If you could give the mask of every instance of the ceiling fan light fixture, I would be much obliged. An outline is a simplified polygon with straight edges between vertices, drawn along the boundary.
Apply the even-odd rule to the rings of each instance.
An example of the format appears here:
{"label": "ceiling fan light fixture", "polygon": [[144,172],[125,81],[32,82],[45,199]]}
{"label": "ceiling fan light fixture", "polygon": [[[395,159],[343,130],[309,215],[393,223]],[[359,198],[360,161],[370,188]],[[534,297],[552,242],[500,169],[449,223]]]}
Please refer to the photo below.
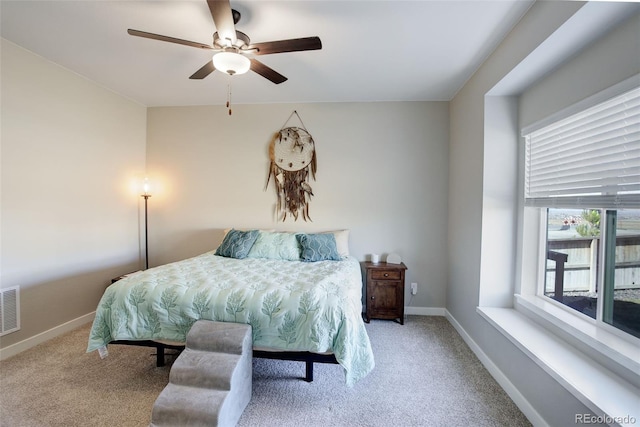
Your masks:
{"label": "ceiling fan light fixture", "polygon": [[249,71],[251,63],[248,58],[238,53],[226,51],[228,52],[220,52],[213,55],[213,63],[215,68],[229,75],[243,74]]}

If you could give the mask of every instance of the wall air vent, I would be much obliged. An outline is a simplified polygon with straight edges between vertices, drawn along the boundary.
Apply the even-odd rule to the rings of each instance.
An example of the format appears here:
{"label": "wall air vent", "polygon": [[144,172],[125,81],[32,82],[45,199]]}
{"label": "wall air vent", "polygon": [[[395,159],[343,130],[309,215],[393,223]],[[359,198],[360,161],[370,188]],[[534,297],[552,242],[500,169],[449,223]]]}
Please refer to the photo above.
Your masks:
{"label": "wall air vent", "polygon": [[0,289],[0,336],[14,332],[20,329],[20,323],[19,308],[20,304],[19,297],[19,286],[5,289]]}

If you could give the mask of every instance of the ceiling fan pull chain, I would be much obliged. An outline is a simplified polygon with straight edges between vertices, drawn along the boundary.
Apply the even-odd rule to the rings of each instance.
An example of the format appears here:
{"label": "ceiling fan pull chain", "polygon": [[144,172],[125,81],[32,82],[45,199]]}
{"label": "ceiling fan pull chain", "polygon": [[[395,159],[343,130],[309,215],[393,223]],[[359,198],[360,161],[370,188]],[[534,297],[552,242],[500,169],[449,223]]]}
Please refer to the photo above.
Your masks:
{"label": "ceiling fan pull chain", "polygon": [[228,90],[226,107],[228,108],[228,114],[231,115],[232,115],[231,102],[231,86],[229,82],[228,86]]}

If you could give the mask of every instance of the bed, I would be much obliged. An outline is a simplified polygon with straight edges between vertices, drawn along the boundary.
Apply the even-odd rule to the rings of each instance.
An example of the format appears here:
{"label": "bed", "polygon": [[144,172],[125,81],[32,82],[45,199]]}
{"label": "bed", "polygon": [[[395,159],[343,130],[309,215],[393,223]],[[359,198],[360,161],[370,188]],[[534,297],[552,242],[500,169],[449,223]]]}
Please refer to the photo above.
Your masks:
{"label": "bed", "polygon": [[147,345],[151,342],[185,343],[186,334],[196,320],[203,319],[226,322],[246,323],[252,326],[254,354],[265,357],[322,362],[335,359],[344,369],[346,385],[351,386],[368,374],[374,368],[374,358],[361,314],[362,279],[359,262],[344,250],[338,251],[340,239],[336,233],[310,234],[231,230],[225,237],[219,248],[192,258],[131,274],[109,286],[100,300],[90,335],[87,351],[104,350],[109,343],[123,343]]}

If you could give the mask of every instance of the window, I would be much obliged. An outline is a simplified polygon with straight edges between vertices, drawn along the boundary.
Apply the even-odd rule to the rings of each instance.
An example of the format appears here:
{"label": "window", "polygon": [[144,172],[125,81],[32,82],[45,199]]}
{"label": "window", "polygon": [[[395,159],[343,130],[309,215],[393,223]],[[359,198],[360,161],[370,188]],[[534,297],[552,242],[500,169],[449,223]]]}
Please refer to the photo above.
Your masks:
{"label": "window", "polygon": [[627,334],[640,338],[640,90],[635,79],[633,88],[626,82],[611,90],[608,97],[585,108],[573,108],[572,113],[523,131],[526,143],[525,166],[525,206],[538,209],[546,227],[542,227],[543,240],[538,295],[570,309],[575,313],[589,318],[604,327],[612,327]]}
{"label": "window", "polygon": [[541,294],[593,319],[606,323],[640,339],[640,209],[629,209],[613,210],[589,208],[584,210],[552,208],[546,210],[546,266]]}

